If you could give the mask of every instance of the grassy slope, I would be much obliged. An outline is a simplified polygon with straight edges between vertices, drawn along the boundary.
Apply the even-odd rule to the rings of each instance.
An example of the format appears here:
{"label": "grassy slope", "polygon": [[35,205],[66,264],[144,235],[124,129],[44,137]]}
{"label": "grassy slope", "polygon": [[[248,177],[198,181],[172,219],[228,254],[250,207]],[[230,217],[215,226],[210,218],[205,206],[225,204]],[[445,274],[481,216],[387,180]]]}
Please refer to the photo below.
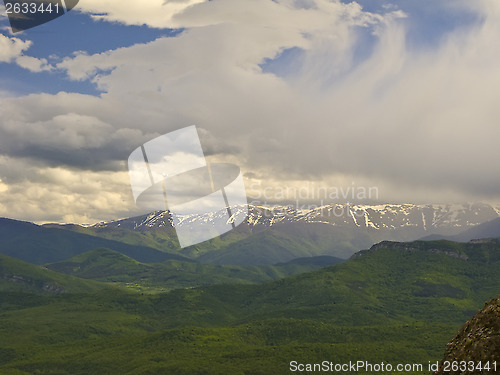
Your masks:
{"label": "grassy slope", "polygon": [[74,232],[92,236],[125,243],[138,246],[145,246],[157,249],[163,251],[167,249],[173,251],[178,251],[179,247],[175,232],[172,228],[168,229],[164,228],[158,231],[135,231],[123,228],[109,227],[85,227],[74,224],[66,224],[62,225],[56,224],[46,224],[42,227],[47,228],[61,229]]}
{"label": "grassy slope", "polygon": [[235,266],[228,266],[183,262],[173,260],[160,263],[147,264],[138,262],[133,259],[114,251],[100,248],[80,254],[65,261],[47,265],[51,269],[58,272],[83,278],[116,283],[137,290],[151,292],[167,291],[172,289],[220,284],[255,283],[268,281],[303,272],[309,271],[335,263],[341,260],[329,257],[297,259],[290,263],[286,263],[275,266],[251,266],[247,267]]}
{"label": "grassy slope", "polygon": [[50,270],[45,267],[34,265],[0,254],[0,291],[4,292],[31,293],[75,293],[90,292],[104,288],[109,286],[104,284],[89,280],[85,280],[75,277],[64,275]]}
{"label": "grassy slope", "polygon": [[121,228],[86,228],[75,225],[45,225],[47,229],[56,228],[129,244],[136,246],[144,246],[174,253],[205,263],[243,265],[274,264],[280,262],[286,262],[294,258],[327,255],[346,258],[359,249],[368,247],[380,237],[381,233],[375,232],[354,230],[345,228],[338,228],[322,223],[290,223],[276,225],[270,228],[261,227],[255,228],[245,225],[241,225],[235,230],[224,235],[202,243],[182,249],[179,247],[175,233],[172,228],[154,228],[138,231]]}
{"label": "grassy slope", "polygon": [[156,262],[170,259],[189,260],[176,254],[168,254],[146,246],[138,246],[67,230],[40,226],[30,223],[0,218],[0,253],[20,259],[35,264],[43,264],[63,260],[83,252],[99,247],[104,247],[112,249],[144,262]]}
{"label": "grassy slope", "polygon": [[423,250],[380,249],[332,267],[260,285],[218,286],[173,291],[168,293],[152,295],[103,290],[92,294],[45,297],[33,306],[22,309],[2,309],[0,323],[0,358],[5,358],[0,370],[15,369],[29,373],[61,373],[84,374],[90,373],[183,374],[287,374],[290,360],[306,362],[328,360],[337,361],[362,360],[409,363],[441,359],[446,344],[466,319],[500,290],[499,247],[481,245],[457,249],[470,255],[469,261]]}

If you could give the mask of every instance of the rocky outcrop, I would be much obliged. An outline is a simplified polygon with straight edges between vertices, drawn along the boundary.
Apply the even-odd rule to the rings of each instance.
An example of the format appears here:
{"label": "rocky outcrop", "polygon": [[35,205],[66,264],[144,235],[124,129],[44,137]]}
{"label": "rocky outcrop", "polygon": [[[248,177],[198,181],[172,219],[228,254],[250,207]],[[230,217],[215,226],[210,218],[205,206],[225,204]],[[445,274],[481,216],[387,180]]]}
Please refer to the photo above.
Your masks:
{"label": "rocky outcrop", "polygon": [[25,276],[13,274],[4,274],[0,273],[0,279],[3,279],[13,283],[22,284],[29,287],[48,293],[62,293],[66,292],[64,288],[56,284],[47,282],[42,280],[36,280]]}
{"label": "rocky outcrop", "polygon": [[[500,296],[486,303],[484,308],[465,324],[454,339],[447,346],[445,355],[440,368],[436,374],[458,375],[467,374],[487,374],[491,375],[500,373]],[[459,362],[464,361],[475,364],[475,370],[469,369],[465,371],[450,369],[452,371],[445,371],[444,365],[446,361],[453,362]],[[489,362],[489,369],[484,369],[484,366]],[[479,370],[479,362],[483,368]],[[496,360],[496,370],[494,366]]]}
{"label": "rocky outcrop", "polygon": [[362,256],[367,253],[373,252],[382,249],[393,249],[410,252],[424,251],[437,254],[441,254],[460,259],[467,260],[470,258],[467,255],[457,250],[446,249],[446,248],[437,246],[432,242],[425,241],[403,242],[387,241],[383,241],[374,245],[368,250],[363,250],[354,254],[351,258],[354,258]]}

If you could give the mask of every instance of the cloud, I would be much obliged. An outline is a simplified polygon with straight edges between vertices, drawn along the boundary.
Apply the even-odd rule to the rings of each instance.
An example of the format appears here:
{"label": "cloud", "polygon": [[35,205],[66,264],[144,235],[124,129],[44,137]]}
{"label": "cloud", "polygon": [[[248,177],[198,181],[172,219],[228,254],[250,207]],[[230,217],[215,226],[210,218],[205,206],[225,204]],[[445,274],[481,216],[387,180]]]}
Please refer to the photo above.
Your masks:
{"label": "cloud", "polygon": [[21,55],[16,58],[15,61],[19,66],[32,72],[37,72],[48,71],[53,70],[53,67],[48,63],[47,59],[43,58],[39,59],[31,56]]}
{"label": "cloud", "polygon": [[[358,4],[326,1],[262,1],[219,0],[199,3],[182,2],[163,20],[145,17],[160,3],[149,2],[142,13],[134,14],[131,8],[109,5],[107,20],[158,27],[182,27],[187,29],[173,37],[95,54],[78,53],[65,58],[56,68],[66,72],[69,79],[93,81],[103,93],[96,97],[76,94],[36,95],[13,99],[0,98],[0,151],[10,161],[34,166],[14,172],[5,165],[0,173],[10,204],[4,206],[16,213],[15,203],[25,182],[32,185],[34,208],[37,200],[69,202],[57,208],[44,207],[54,220],[72,215],[71,201],[81,209],[95,197],[107,197],[100,210],[98,206],[87,217],[125,216],[129,203],[118,208],[115,203],[130,199],[125,162],[129,153],[148,139],[196,123],[207,154],[212,161],[230,161],[240,165],[247,174],[247,185],[300,187],[310,180],[326,186],[378,186],[382,201],[432,202],[470,200],[500,200],[500,160],[497,93],[500,82],[500,51],[495,47],[500,28],[500,6],[492,0],[478,1],[471,10],[464,7],[459,11],[476,15],[475,22],[455,26],[441,33],[436,43],[414,48],[408,41],[409,28],[426,28],[425,21],[416,26],[411,12],[404,14],[397,7],[377,12],[364,11]],[[274,74],[264,68],[272,61],[289,67],[287,74]],[[88,2],[82,9],[103,12],[107,4]],[[89,178],[88,191],[83,192],[72,187],[81,184],[78,173]],[[34,216],[41,219],[43,210],[33,208]],[[446,1],[447,6],[456,10],[456,2]],[[60,186],[50,195],[50,185]]]}
{"label": "cloud", "polygon": [[[497,138],[495,94],[495,77],[499,77],[498,52],[492,47],[497,34],[498,12],[493,11],[491,1],[482,4],[488,11],[484,23],[472,27],[454,30],[437,48],[413,51],[406,45],[405,21],[400,13],[390,13],[383,16],[364,12],[355,4],[316,2],[317,8],[297,9],[287,3],[259,2],[261,12],[250,13],[245,5],[234,1],[209,3],[191,8],[181,16],[200,28],[188,30],[176,39],[161,39],[149,44],[91,57],[85,62],[95,69],[112,69],[109,74],[94,77],[100,87],[112,95],[120,96],[133,86],[136,92],[158,92],[157,100],[165,100],[168,107],[185,116],[195,108],[212,108],[210,121],[203,117],[204,111],[189,117],[239,146],[252,169],[270,165],[276,170],[318,178],[333,171],[375,176],[411,184],[424,181],[437,189],[455,187],[471,194],[488,191],[499,183],[500,169],[488,163],[496,154],[493,140]],[[286,80],[260,73],[259,64],[266,58],[274,58],[283,49],[292,46],[302,48],[304,52],[300,67]],[[357,41],[354,28],[367,24],[378,37],[373,53],[353,70],[351,64]],[[148,62],[139,56],[148,56]]]}
{"label": "cloud", "polygon": [[29,160],[15,159],[6,156],[0,158],[0,173],[3,177],[0,187],[2,198],[0,202],[0,211],[2,215],[6,215],[11,218],[23,220],[27,219],[39,222],[64,222],[93,223],[103,220],[110,220],[117,217],[125,216],[134,210],[132,195],[128,185],[128,172],[96,172],[70,169],[59,167],[46,167],[34,164]]}
{"label": "cloud", "polygon": [[126,0],[104,3],[98,0],[88,0],[79,4],[77,9],[83,12],[92,13],[94,18],[110,22],[119,22],[128,25],[146,25],[157,28],[175,28],[177,24],[174,20],[175,16],[182,13],[191,6],[202,3],[209,0],[150,0],[138,2],[131,0]]}
{"label": "cloud", "polygon": [[0,193],[2,193],[8,190],[8,185],[4,184],[1,179],[0,181]]}
{"label": "cloud", "polygon": [[[209,69],[218,64],[235,68],[256,69],[264,58],[273,58],[285,48],[294,47],[309,48],[319,41],[329,42],[330,47],[335,46],[340,55],[353,40],[350,36],[351,28],[355,26],[370,26],[384,21],[381,15],[363,12],[360,6],[355,3],[346,4],[321,0],[315,2],[316,7],[306,9],[294,7],[293,2],[285,1],[279,4],[273,1],[261,0],[250,2],[235,0],[220,0],[192,6],[178,17],[180,27],[191,27],[176,38],[161,38],[152,43],[123,48],[89,56],[84,52],[65,59],[58,67],[67,71],[70,78],[78,80],[91,78],[102,85],[103,90],[107,90],[105,78],[113,71],[114,77],[128,68],[148,70],[152,67],[155,74],[160,74],[160,83],[165,74],[180,74],[191,69]],[[151,80],[147,80],[141,85],[146,86],[151,85]],[[131,86],[138,84],[128,80],[127,84]],[[391,12],[391,18],[395,15],[401,12]],[[163,69],[172,66],[169,70]]]}
{"label": "cloud", "polygon": [[135,127],[129,128],[123,126],[119,117],[120,108],[113,108],[112,104],[104,102],[98,98],[86,95],[60,93],[56,95],[32,95],[20,98],[1,99],[0,115],[3,120],[0,124],[0,149],[3,154],[24,158],[31,158],[51,166],[69,166],[95,170],[116,170],[122,168],[122,163],[133,148],[137,147],[137,142],[144,142],[159,134],[143,132]]}
{"label": "cloud", "polygon": [[24,55],[24,52],[30,48],[33,44],[30,40],[25,41],[18,38],[10,37],[0,34],[0,63],[9,63],[14,62],[19,65],[19,66],[32,72],[48,71],[54,69],[51,65],[50,66],[45,58],[40,59],[30,56]]}
{"label": "cloud", "polygon": [[14,60],[18,57],[22,55],[23,51],[27,50],[31,45],[31,41],[24,41],[18,38],[14,38],[8,37],[0,33],[0,62],[10,62]]}

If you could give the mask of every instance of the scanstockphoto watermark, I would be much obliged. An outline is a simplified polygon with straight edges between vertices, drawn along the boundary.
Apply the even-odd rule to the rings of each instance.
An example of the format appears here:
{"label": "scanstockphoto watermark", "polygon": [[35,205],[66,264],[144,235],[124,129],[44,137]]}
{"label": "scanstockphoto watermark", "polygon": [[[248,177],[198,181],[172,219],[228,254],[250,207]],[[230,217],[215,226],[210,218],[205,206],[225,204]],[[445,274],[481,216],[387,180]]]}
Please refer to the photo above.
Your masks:
{"label": "scanstockphoto watermark", "polygon": [[425,371],[438,371],[439,362],[431,363],[430,360],[427,364],[415,363],[403,363],[393,364],[384,362],[374,363],[367,361],[362,361],[358,360],[341,363],[328,361],[323,361],[320,363],[303,363],[296,361],[291,361],[289,364],[289,370],[293,373],[307,372],[308,373],[314,372],[335,373],[345,374],[350,373],[380,373],[384,374],[395,373],[422,373]]}
{"label": "scanstockphoto watermark", "polygon": [[439,361],[429,361],[426,363],[399,363],[395,364],[384,362],[375,363],[361,360],[344,362],[334,362],[325,360],[319,363],[304,363],[297,361],[290,361],[289,366],[289,370],[293,373],[310,372],[337,373],[343,374],[354,373],[376,373],[388,374],[395,373],[399,374],[406,373],[435,373],[441,369],[445,373],[453,372],[454,373],[460,372],[461,374],[470,373],[486,373],[497,374],[500,366],[496,361],[444,361],[441,365]]}
{"label": "scanstockphoto watermark", "polygon": [[291,186],[268,186],[264,187],[258,182],[254,182],[250,185],[248,190],[250,191],[249,198],[255,201],[268,202],[292,201],[307,202],[322,202],[326,204],[340,201],[345,202],[379,201],[379,188],[376,186],[362,186],[358,185],[354,182],[347,186],[329,186],[319,185],[313,182],[308,181],[299,187]]}

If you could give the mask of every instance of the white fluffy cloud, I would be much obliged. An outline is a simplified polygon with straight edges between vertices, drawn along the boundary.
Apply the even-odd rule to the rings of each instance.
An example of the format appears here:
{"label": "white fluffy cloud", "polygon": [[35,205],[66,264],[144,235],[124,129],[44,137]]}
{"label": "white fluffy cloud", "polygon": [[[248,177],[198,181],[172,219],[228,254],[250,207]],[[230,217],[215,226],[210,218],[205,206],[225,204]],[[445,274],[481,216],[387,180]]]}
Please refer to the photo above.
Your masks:
{"label": "white fluffy cloud", "polygon": [[2,195],[0,202],[1,215],[16,219],[43,222],[62,222],[93,223],[103,220],[108,220],[127,215],[134,210],[133,200],[129,199],[130,191],[125,188],[128,183],[128,172],[96,172],[38,165],[29,160],[15,159],[3,156],[0,160],[0,171],[5,181],[0,181],[0,191]]}
{"label": "white fluffy cloud", "polygon": [[180,14],[190,7],[197,4],[204,2],[208,0],[144,0],[139,2],[132,0],[110,1],[104,2],[97,0],[86,0],[88,1],[80,2],[77,9],[84,12],[88,12],[93,14],[94,18],[112,22],[118,22],[130,25],[147,25],[151,27],[164,28],[169,28],[176,27],[177,23],[173,21],[176,15]]}
{"label": "white fluffy cloud", "polygon": [[21,55],[15,59],[16,63],[23,68],[33,72],[51,71],[53,68],[48,62],[46,58],[39,59],[31,56]]}
{"label": "white fluffy cloud", "polygon": [[31,45],[31,41],[24,41],[18,38],[14,38],[10,37],[0,34],[0,62],[10,62],[18,57],[22,55],[23,51],[27,50]]}
{"label": "white fluffy cloud", "polygon": [[28,40],[26,41],[21,39],[0,34],[0,63],[7,63],[14,62],[23,68],[33,72],[49,71],[53,69],[46,59],[40,59],[30,56],[24,55],[24,52],[28,50],[32,46],[32,42]]}
{"label": "white fluffy cloud", "polygon": [[122,107],[93,96],[64,93],[55,95],[41,94],[17,98],[1,99],[0,114],[0,148],[3,154],[25,158],[33,158],[38,162],[53,166],[63,165],[96,170],[115,170],[121,167],[129,152],[137,146],[137,142],[144,142],[160,134],[143,130],[136,126],[130,127],[124,126],[121,116]]}
{"label": "white fluffy cloud", "polygon": [[[150,1],[139,10],[140,5],[86,1],[81,10],[106,13],[105,20],[162,27],[187,27],[178,36],[92,55],[81,53],[65,58],[56,68],[67,72],[69,79],[93,81],[103,92],[99,98],[75,94],[37,95],[1,101],[0,145],[11,160],[36,160],[39,173],[15,173],[5,165],[0,173],[8,198],[1,203],[11,211],[25,183],[37,185],[43,176],[45,182],[32,192],[33,217],[41,221],[36,200],[67,202],[52,209],[43,206],[54,220],[68,220],[73,203],[78,211],[98,197],[106,200],[78,219],[119,216],[132,206],[124,162],[131,151],[148,139],[194,123],[203,128],[201,135],[211,159],[236,161],[249,176],[247,182],[262,186],[296,185],[311,181],[332,186],[355,185],[378,186],[382,201],[434,202],[448,200],[500,200],[500,150],[496,144],[500,131],[496,123],[499,117],[496,92],[500,82],[500,51],[495,47],[500,30],[500,6],[493,0],[478,1],[473,10],[483,18],[479,23],[454,29],[437,44],[416,49],[407,45],[407,30],[413,16],[395,10],[377,14],[364,11],[359,5],[322,0],[310,1],[219,0],[207,2],[187,1],[160,3]],[[287,69],[286,75],[274,74],[262,68],[269,60]],[[89,179],[85,193],[77,189],[79,174]],[[283,52],[291,49],[297,53],[291,59]],[[61,176],[59,181],[46,178],[50,175]],[[116,202],[127,202],[117,209]]]}

